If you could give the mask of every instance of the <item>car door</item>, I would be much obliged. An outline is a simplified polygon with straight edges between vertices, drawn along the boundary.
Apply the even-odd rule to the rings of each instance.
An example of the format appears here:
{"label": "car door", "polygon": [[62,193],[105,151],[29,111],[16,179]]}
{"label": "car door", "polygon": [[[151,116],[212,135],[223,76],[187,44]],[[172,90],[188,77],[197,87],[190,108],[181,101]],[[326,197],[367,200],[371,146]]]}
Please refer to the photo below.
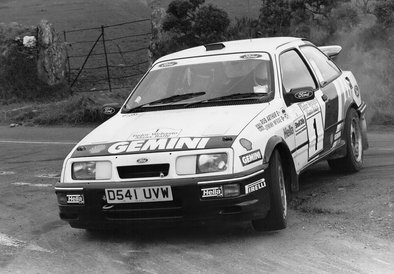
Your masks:
{"label": "car door", "polygon": [[340,139],[344,116],[342,111],[345,98],[345,89],[340,76],[341,75],[341,71],[327,56],[314,46],[310,45],[306,45],[299,48],[304,55],[312,68],[318,80],[322,94],[323,103],[325,106],[325,115],[324,119],[325,123],[324,132],[324,142],[323,140],[324,151],[328,151],[334,147]]}
{"label": "car door", "polygon": [[288,104],[289,112],[292,116],[294,122],[296,145],[296,150],[292,151],[295,161],[297,170],[302,169],[309,162],[313,161],[323,149],[324,125],[324,108],[322,109],[321,103],[322,91],[318,89],[318,85],[311,70],[298,50],[296,48],[280,53],[279,60],[281,71],[283,94],[289,93],[292,89],[301,88],[312,88],[315,93],[315,98],[311,100],[304,102]]}

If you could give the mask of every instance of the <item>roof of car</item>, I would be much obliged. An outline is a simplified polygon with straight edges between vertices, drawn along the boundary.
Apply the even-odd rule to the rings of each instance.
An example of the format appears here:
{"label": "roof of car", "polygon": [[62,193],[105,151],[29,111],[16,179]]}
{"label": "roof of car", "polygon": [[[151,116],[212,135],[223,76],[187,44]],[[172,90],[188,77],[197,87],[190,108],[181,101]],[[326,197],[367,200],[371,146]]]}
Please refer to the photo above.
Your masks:
{"label": "roof of car", "polygon": [[260,51],[271,52],[275,51],[278,47],[283,45],[289,43],[297,41],[302,41],[302,38],[288,37],[274,37],[272,38],[260,38],[230,41],[211,44],[211,45],[215,45],[222,44],[225,46],[221,49],[220,45],[217,49],[207,50],[206,46],[200,46],[191,48],[170,54],[162,57],[155,62],[155,63],[177,59],[185,58],[189,57],[206,56],[218,54],[224,54],[242,52],[249,52]]}

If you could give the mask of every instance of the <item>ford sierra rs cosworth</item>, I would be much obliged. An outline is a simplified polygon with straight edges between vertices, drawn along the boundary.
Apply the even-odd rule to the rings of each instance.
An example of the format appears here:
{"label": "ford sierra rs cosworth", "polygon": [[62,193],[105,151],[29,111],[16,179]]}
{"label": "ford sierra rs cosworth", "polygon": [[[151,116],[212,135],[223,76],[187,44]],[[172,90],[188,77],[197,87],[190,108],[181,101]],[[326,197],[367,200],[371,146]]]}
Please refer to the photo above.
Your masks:
{"label": "ford sierra rs cosworth", "polygon": [[107,107],[106,112],[114,116],[99,126],[79,142],[65,159],[60,180],[55,187],[61,218],[73,227],[93,230],[102,228],[137,224],[146,225],[156,222],[185,222],[205,220],[250,220],[257,231],[282,229],[286,227],[288,196],[299,189],[298,180],[299,174],[318,161],[327,160],[333,170],[352,172],[360,170],[363,164],[363,152],[367,147],[365,112],[366,106],[362,100],[356,79],[350,71],[342,71],[332,60],[341,50],[340,46],[317,47],[303,38],[279,37],[225,42],[196,47],[162,57],[153,64],[131,93],[121,108]]}

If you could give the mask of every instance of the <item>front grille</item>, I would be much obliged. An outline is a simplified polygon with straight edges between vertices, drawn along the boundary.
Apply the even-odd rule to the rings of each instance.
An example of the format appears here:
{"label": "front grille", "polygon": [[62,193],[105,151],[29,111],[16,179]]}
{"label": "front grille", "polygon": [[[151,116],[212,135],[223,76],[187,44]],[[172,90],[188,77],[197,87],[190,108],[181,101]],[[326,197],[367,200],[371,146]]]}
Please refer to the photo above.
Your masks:
{"label": "front grille", "polygon": [[168,175],[169,168],[169,164],[156,164],[152,165],[147,165],[125,166],[121,166],[117,167],[118,173],[120,178],[123,179],[138,178],[159,177],[164,177]]}

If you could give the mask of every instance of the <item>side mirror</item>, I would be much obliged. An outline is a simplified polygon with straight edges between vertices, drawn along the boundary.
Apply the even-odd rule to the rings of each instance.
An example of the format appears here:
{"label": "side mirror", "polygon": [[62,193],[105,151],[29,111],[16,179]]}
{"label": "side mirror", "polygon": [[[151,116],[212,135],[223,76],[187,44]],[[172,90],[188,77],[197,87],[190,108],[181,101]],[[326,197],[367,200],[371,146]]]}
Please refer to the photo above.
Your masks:
{"label": "side mirror", "polygon": [[111,103],[103,105],[102,112],[103,115],[107,117],[111,117],[115,115],[120,109],[121,108],[120,104],[116,103]]}
{"label": "side mirror", "polygon": [[286,93],[284,97],[287,105],[291,105],[293,103],[303,102],[311,100],[315,98],[314,88],[310,87],[303,87],[299,88],[291,89],[290,92]]}

